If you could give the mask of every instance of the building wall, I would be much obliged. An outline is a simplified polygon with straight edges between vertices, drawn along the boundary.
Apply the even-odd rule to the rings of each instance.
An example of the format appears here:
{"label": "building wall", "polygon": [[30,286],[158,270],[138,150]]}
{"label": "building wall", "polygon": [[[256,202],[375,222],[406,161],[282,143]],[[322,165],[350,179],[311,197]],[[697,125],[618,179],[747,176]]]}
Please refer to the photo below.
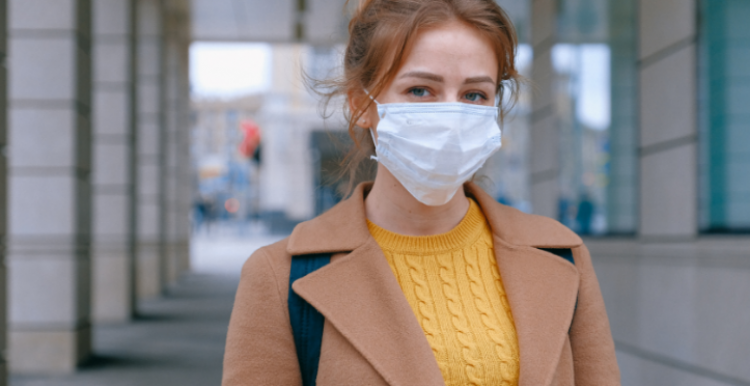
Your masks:
{"label": "building wall", "polygon": [[93,0],[93,109],[92,113],[93,133],[93,161],[92,184],[93,217],[92,252],[92,312],[95,322],[123,322],[129,320],[135,310],[134,289],[136,190],[136,134],[137,106],[134,83],[137,69],[133,60],[135,53],[135,1]]}
{"label": "building wall", "polygon": [[[7,176],[7,143],[8,124],[7,109],[0,109],[0,148],[5,149],[0,156],[0,239],[2,243],[0,250],[0,332],[7,332],[7,280],[6,257],[7,235],[7,189],[8,185]],[[3,62],[7,63],[8,48],[7,43],[8,32],[7,27],[8,6],[7,1],[3,0],[0,4],[0,57]],[[0,333],[0,349],[2,353],[0,357],[0,386],[7,386],[7,374],[8,370],[7,355],[7,333]],[[7,106],[7,67],[3,65],[0,69],[0,105]]]}
{"label": "building wall", "polygon": [[193,186],[189,143],[190,137],[189,69],[190,17],[188,2],[177,0],[168,0],[164,2],[167,13],[164,22],[164,43],[163,47],[165,76],[165,101],[165,156],[164,173],[165,202],[162,208],[165,221],[166,262],[165,283],[171,285],[184,273],[189,269],[190,210],[192,202],[192,192]]}
{"label": "building wall", "polygon": [[91,236],[91,182],[92,160],[91,102],[92,98],[91,0],[79,0],[66,2],[13,0],[9,2],[9,104],[9,250],[8,259],[9,363],[11,371],[22,372],[72,371],[76,365],[89,356],[91,349],[90,299],[91,295],[90,244]]}
{"label": "building wall", "polygon": [[746,366],[750,353],[750,335],[745,331],[750,319],[750,236],[706,236],[698,233],[698,143],[708,139],[697,136],[697,102],[703,97],[697,86],[697,65],[698,5],[696,1],[643,0],[638,3],[639,14],[638,91],[640,139],[638,147],[640,170],[638,177],[639,223],[635,238],[588,240],[610,316],[624,385],[737,385],[750,383],[750,369]]}
{"label": "building wall", "polygon": [[137,218],[136,245],[137,251],[136,286],[138,298],[150,298],[160,295],[163,289],[164,241],[163,233],[164,223],[162,214],[165,200],[165,195],[163,187],[165,130],[164,120],[163,41],[163,25],[164,11],[161,0],[137,0],[138,16],[137,38],[138,96],[137,193]]}
{"label": "building wall", "polygon": [[[167,14],[161,12],[161,0],[143,0],[135,1],[91,0],[14,0],[7,3],[10,35],[5,35],[5,2],[0,0],[0,54],[8,60],[8,104],[0,114],[0,144],[5,145],[5,112],[8,116],[8,200],[5,204],[5,151],[0,156],[0,236],[5,237],[5,207],[8,210],[8,262],[8,360],[10,371],[18,373],[71,372],[92,355],[92,320],[126,322],[135,310],[136,277],[161,275],[165,201],[174,204],[171,209],[176,278],[187,269],[189,226],[189,197],[188,124],[187,50],[189,26],[186,1],[172,1]],[[178,47],[173,94],[176,119],[170,122],[178,135],[172,150],[177,168],[168,176],[177,182],[170,197],[165,197],[161,188],[164,153],[162,134],[164,105],[160,76],[162,70],[161,17],[181,21],[171,30]],[[140,286],[142,294],[156,295],[165,283],[161,278]],[[135,271],[135,251],[150,251],[150,260]],[[5,73],[0,70],[0,100],[5,100]],[[4,382],[4,359],[0,357],[0,385]],[[147,213],[146,222],[136,223],[136,214]],[[143,190],[137,188],[141,171],[144,176]],[[136,227],[142,230],[138,233],[140,248],[135,248]],[[5,330],[0,343],[5,348]],[[1,268],[0,283],[6,278]],[[143,35],[145,44],[136,44]],[[136,21],[144,15],[144,24]]]}
{"label": "building wall", "polygon": [[[744,67],[736,66],[746,51],[745,30],[731,24],[750,9],[741,2],[701,3],[697,1],[643,0],[609,2],[612,66],[612,124],[610,131],[609,207],[612,232],[621,235],[587,239],[610,318],[624,386],[697,385],[750,385],[750,333],[750,236],[740,234],[710,235],[698,232],[722,221],[726,224],[747,214],[742,211],[745,178],[735,174],[747,153],[739,141],[740,123],[749,110],[741,90],[745,89]],[[532,0],[532,40],[534,47],[534,68],[532,79],[539,89],[532,105],[530,158],[532,199],[536,213],[557,217],[553,203],[559,194],[554,188],[562,172],[555,168],[555,148],[560,147],[559,126],[544,94],[551,89],[548,50],[570,28],[558,7],[581,7],[582,1]],[[703,224],[698,224],[699,210],[704,210]],[[703,89],[697,75],[703,74]],[[704,195],[699,202],[699,185]],[[637,21],[631,29],[628,19]],[[732,204],[736,210],[726,211]]]}

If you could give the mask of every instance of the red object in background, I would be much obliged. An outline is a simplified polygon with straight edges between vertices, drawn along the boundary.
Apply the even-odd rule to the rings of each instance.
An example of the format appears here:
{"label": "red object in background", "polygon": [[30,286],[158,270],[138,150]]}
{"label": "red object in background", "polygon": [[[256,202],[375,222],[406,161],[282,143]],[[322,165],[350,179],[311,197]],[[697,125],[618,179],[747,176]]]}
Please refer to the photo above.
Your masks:
{"label": "red object in background", "polygon": [[230,198],[225,201],[224,206],[227,211],[228,212],[232,214],[236,213],[239,209],[240,205],[239,200],[235,198]]}
{"label": "red object in background", "polygon": [[260,144],[260,127],[252,120],[245,120],[240,123],[240,128],[244,134],[244,139],[240,144],[238,149],[244,158],[252,158]]}

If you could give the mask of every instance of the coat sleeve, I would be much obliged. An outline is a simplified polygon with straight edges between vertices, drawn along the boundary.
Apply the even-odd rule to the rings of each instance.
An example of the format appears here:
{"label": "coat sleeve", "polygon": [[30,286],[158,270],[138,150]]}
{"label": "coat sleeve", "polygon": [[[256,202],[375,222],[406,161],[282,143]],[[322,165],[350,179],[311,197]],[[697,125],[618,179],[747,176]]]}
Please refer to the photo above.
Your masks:
{"label": "coat sleeve", "polygon": [[298,362],[288,314],[286,297],[288,290],[279,286],[287,284],[280,279],[281,272],[275,272],[267,247],[254,252],[244,265],[230,320],[224,358],[222,386],[285,385],[297,386],[302,384]]}
{"label": "coat sleeve", "polygon": [[589,252],[585,245],[573,250],[576,268],[580,271],[580,281],[578,303],[570,333],[571,345],[573,353],[576,386],[603,386],[620,385],[620,374],[615,353],[615,348],[603,299],[597,278],[593,268]]}

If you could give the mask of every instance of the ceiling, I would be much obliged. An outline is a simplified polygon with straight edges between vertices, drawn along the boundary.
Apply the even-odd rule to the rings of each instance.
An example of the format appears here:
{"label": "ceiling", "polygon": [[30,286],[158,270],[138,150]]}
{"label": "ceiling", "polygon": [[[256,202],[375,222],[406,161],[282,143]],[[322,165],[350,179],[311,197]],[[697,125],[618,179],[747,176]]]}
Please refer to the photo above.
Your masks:
{"label": "ceiling", "polygon": [[[344,12],[344,0],[191,0],[192,28],[193,40],[200,41],[288,42],[302,41],[314,44],[334,44],[346,41],[346,25],[348,20]],[[298,33],[297,20],[302,24],[302,34]],[[300,6],[304,8],[303,12],[297,11]]]}
{"label": "ceiling", "polygon": [[[190,0],[191,6],[193,40],[206,41],[277,42],[281,43],[300,41],[313,44],[334,44],[346,42],[348,17],[344,11],[345,0]],[[496,0],[507,12],[519,30],[522,40],[526,39],[529,17],[530,0]],[[350,0],[349,8],[358,5],[359,0]],[[302,34],[297,33],[298,20],[302,26]]]}

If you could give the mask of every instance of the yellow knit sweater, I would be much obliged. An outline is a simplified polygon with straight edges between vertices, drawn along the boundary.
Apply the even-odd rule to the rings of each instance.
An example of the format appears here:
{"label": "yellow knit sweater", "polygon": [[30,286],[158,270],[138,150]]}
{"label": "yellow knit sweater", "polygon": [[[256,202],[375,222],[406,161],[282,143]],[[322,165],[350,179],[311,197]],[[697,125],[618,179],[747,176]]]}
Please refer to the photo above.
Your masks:
{"label": "yellow knit sweater", "polygon": [[474,201],[470,199],[470,207],[464,219],[450,232],[432,236],[405,236],[388,231],[368,221],[369,230],[382,249],[388,262],[420,324],[433,351],[447,386],[458,385],[517,385],[519,374],[519,351],[515,327],[495,258],[491,231],[481,210]]}

